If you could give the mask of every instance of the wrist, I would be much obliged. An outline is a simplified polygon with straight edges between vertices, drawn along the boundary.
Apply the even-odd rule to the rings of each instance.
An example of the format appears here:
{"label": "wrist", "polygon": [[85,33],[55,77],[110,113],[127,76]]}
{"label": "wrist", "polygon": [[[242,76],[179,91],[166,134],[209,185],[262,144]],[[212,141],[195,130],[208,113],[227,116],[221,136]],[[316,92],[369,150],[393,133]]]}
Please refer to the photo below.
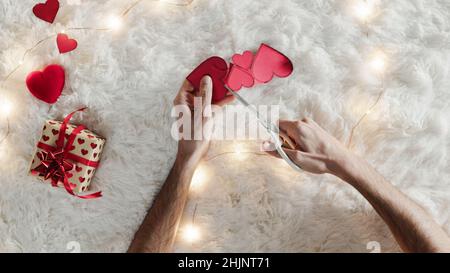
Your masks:
{"label": "wrist", "polygon": [[363,160],[351,153],[349,152],[347,153],[346,153],[341,157],[335,160],[335,162],[336,168],[332,174],[351,184],[354,179],[355,176],[359,165],[360,167]]}

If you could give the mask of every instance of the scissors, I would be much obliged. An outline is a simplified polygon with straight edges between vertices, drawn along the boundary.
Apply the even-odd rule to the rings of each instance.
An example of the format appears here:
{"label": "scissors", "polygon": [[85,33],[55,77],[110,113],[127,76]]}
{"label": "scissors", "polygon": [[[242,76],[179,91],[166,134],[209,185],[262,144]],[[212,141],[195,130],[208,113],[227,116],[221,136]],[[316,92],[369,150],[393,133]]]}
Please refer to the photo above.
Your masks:
{"label": "scissors", "polygon": [[[249,109],[254,113],[258,121],[267,131],[270,135],[275,145],[276,150],[280,155],[294,170],[300,171],[303,169],[292,161],[282,148],[285,145],[290,146],[288,147],[295,150],[295,145],[292,141],[289,136],[280,131],[278,127],[273,122],[269,122],[263,119],[258,111],[251,105],[240,95],[236,92],[232,90],[225,84],[225,87],[238,101]],[[281,143],[280,137],[283,141]]]}

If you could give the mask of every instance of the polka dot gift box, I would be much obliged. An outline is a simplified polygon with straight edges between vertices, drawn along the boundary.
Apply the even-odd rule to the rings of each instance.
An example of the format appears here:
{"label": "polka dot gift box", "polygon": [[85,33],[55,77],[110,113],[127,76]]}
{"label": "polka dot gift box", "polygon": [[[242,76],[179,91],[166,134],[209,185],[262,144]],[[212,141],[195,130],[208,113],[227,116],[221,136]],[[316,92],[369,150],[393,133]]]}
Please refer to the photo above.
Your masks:
{"label": "polka dot gift box", "polygon": [[69,123],[70,120],[75,113],[84,110],[84,108],[70,114],[62,121],[49,120],[45,123],[40,141],[38,142],[36,152],[32,161],[30,169],[30,174],[39,178],[55,187],[64,187],[69,194],[85,199],[89,199],[96,198],[101,196],[101,192],[93,193],[85,195],[79,195],[89,190],[89,186],[99,165],[100,159],[106,140],[86,128],[82,125],[76,126]]}

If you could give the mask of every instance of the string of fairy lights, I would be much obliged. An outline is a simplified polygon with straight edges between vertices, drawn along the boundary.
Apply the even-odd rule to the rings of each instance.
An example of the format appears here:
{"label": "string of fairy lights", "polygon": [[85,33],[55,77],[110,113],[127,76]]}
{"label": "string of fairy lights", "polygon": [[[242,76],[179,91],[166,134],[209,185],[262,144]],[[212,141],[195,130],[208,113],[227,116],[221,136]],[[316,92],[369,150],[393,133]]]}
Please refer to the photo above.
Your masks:
{"label": "string of fairy lights", "polygon": [[[69,31],[85,30],[100,31],[118,31],[124,27],[124,21],[131,11],[136,8],[139,4],[146,0],[138,0],[129,5],[120,15],[110,15],[105,22],[105,27],[69,27],[58,33],[65,33]],[[352,2],[352,9],[354,16],[360,20],[363,34],[369,38],[369,24],[373,18],[377,15],[377,10],[373,0],[357,0]],[[0,123],[2,118],[5,124],[3,132],[0,130],[0,144],[1,146],[8,137],[11,129],[10,122],[10,116],[14,108],[14,104],[7,97],[0,93]],[[201,229],[195,222],[195,217],[197,213],[197,203],[191,219],[180,228],[180,234],[182,239],[187,242],[193,244],[201,239]],[[371,71],[382,78],[386,69],[387,61],[387,55],[380,49],[376,49],[367,59],[367,64]],[[31,47],[25,50],[18,63],[15,67],[0,80],[0,91],[6,81],[10,79],[25,63],[28,55],[47,41],[57,36],[57,34],[53,34],[40,40]],[[246,149],[244,145],[238,143],[233,145],[230,151],[217,154],[205,160],[207,162],[215,159],[221,156],[229,155],[240,160],[245,159],[248,155],[259,156],[267,155],[264,153],[251,151]],[[192,179],[191,191],[200,192],[211,175],[211,170],[202,163],[196,170]],[[374,103],[370,105],[353,126],[351,130],[347,145],[350,147],[355,133],[357,129],[372,112],[381,101],[386,90],[384,86],[384,79],[382,79],[383,84],[381,90]],[[194,0],[151,0],[161,2],[176,6],[189,6]]]}

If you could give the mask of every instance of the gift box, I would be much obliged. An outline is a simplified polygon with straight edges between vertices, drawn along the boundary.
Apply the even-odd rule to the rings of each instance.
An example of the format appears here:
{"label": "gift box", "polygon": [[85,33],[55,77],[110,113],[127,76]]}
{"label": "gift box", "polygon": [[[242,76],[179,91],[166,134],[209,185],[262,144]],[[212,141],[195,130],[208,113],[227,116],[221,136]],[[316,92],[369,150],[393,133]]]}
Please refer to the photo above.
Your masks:
{"label": "gift box", "polygon": [[87,129],[82,125],[77,126],[69,123],[74,113],[85,110],[81,109],[70,114],[62,121],[50,120],[46,121],[30,168],[30,174],[37,177],[43,181],[51,183],[52,186],[65,188],[67,192],[75,196],[86,199],[101,197],[101,192],[85,195],[78,194],[88,191],[96,170],[98,167],[106,139]]}

